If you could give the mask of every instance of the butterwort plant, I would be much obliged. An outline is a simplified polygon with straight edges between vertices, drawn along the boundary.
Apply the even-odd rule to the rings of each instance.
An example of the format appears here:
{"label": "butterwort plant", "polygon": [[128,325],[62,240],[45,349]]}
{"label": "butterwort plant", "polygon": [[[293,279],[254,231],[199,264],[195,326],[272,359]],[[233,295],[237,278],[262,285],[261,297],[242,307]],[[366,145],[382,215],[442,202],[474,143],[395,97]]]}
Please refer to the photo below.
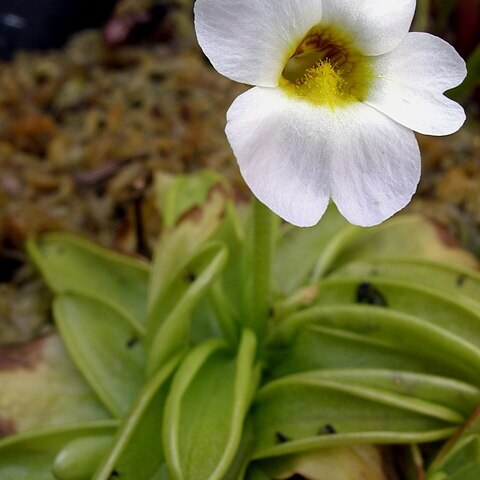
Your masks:
{"label": "butterwort plant", "polygon": [[[27,250],[53,293],[52,308],[56,329],[26,349],[27,359],[7,348],[7,370],[0,368],[0,403],[2,423],[15,427],[18,433],[0,440],[0,479],[6,480],[269,480],[300,478],[315,480],[390,480],[397,477],[384,466],[419,474],[411,480],[476,480],[480,472],[480,419],[476,408],[480,401],[480,278],[477,259],[458,248],[451,247],[433,224],[418,216],[400,215],[371,230],[352,226],[331,206],[317,227],[301,229],[279,224],[267,254],[270,274],[267,283],[259,282],[266,270],[255,244],[263,237],[256,207],[237,205],[227,186],[191,174],[173,180],[159,198],[164,227],[153,261],[122,255],[70,234],[51,233],[30,241]],[[378,445],[397,445],[395,463],[390,461]],[[422,445],[426,444],[431,465],[423,464]]]}
{"label": "butterwort plant", "polygon": [[195,4],[195,26],[199,43],[216,70],[232,80],[254,86],[236,99],[228,112],[226,132],[245,180],[257,198],[285,220],[297,226],[311,226],[319,222],[331,198],[342,214],[353,224],[367,226],[378,224],[405,207],[416,190],[421,170],[420,153],[413,131],[429,135],[447,135],[457,131],[465,121],[464,108],[442,94],[463,82],[466,75],[465,63],[452,46],[441,39],[426,33],[409,32],[416,6],[416,0],[197,0]]}
{"label": "butterwort plant", "polygon": [[[62,393],[62,415],[52,408],[31,419],[0,389],[1,418],[24,426],[19,433],[0,442],[0,479],[5,480],[262,480],[298,478],[317,480],[389,480],[379,445],[407,445],[402,473],[419,472],[415,480],[476,480],[480,473],[480,422],[477,407],[480,403],[480,277],[476,258],[447,244],[437,228],[421,217],[402,215],[372,229],[359,228],[383,222],[408,203],[420,178],[420,155],[413,131],[441,135],[455,132],[466,119],[462,108],[442,94],[465,77],[465,64],[450,45],[428,34],[408,33],[416,5],[413,0],[196,0],[195,23],[200,44],[218,71],[237,81],[255,86],[237,99],[228,112],[226,132],[245,179],[257,198],[251,207],[238,204],[229,186],[212,173],[157,180],[158,207],[164,228],[152,261],[128,258],[67,234],[50,234],[28,242],[29,253],[53,293],[57,365],[64,370],[48,376]],[[33,382],[15,386],[12,374],[0,372],[0,380],[23,398]],[[423,464],[422,445],[429,444],[430,465]],[[282,223],[267,207],[294,226]]]}

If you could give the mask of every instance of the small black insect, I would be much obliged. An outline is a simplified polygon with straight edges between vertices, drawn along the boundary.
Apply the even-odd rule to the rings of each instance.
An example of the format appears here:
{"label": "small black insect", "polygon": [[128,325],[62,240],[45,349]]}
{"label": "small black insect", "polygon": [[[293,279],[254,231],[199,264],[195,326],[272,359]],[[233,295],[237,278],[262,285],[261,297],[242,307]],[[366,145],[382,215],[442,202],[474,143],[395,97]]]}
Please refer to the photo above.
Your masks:
{"label": "small black insect", "polygon": [[275,436],[278,443],[285,443],[291,441],[291,439],[286,436],[282,433],[280,432],[276,432]]}
{"label": "small black insect", "polygon": [[134,347],[138,342],[138,338],[136,336],[132,336],[127,342],[126,345],[129,349]]}
{"label": "small black insect", "polygon": [[456,283],[458,287],[462,287],[467,279],[467,276],[464,274],[459,274],[457,278]]}
{"label": "small black insect", "polygon": [[196,279],[197,277],[195,273],[193,272],[189,272],[185,277],[188,282],[193,283]]}
{"label": "small black insect", "polygon": [[110,476],[111,479],[116,478],[120,478],[120,475],[118,471],[117,470],[113,470]]}
{"label": "small black insect", "polygon": [[366,282],[359,285],[357,289],[356,295],[356,299],[357,303],[372,305],[387,307],[387,303],[383,295],[370,283]]}
{"label": "small black insect", "polygon": [[335,434],[336,432],[335,428],[331,425],[329,424],[325,424],[318,429],[317,434],[318,435],[324,435]]}

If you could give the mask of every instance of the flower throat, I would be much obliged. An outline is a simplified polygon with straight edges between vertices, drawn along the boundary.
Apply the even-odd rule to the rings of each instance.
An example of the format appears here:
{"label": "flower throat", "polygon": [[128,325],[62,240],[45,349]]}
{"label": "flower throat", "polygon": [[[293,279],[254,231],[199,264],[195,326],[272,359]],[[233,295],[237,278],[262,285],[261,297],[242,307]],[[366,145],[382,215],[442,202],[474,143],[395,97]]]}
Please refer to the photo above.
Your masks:
{"label": "flower throat", "polygon": [[289,94],[297,96],[314,104],[328,106],[332,109],[354,102],[364,100],[368,92],[373,76],[373,72],[368,57],[364,56],[349,37],[338,28],[318,26],[312,28],[287,62],[282,74],[280,84]]}

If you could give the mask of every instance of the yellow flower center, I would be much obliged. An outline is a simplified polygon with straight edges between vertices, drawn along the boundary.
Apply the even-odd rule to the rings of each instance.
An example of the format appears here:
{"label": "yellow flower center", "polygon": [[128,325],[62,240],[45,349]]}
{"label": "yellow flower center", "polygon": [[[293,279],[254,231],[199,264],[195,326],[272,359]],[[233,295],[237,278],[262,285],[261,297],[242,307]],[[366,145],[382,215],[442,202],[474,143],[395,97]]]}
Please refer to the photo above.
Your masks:
{"label": "yellow flower center", "polygon": [[365,99],[373,79],[373,70],[369,60],[354,44],[353,40],[344,32],[337,28],[318,25],[311,29],[287,62],[280,80],[280,85],[288,94],[293,95],[317,105],[328,106],[332,109],[347,104]]}

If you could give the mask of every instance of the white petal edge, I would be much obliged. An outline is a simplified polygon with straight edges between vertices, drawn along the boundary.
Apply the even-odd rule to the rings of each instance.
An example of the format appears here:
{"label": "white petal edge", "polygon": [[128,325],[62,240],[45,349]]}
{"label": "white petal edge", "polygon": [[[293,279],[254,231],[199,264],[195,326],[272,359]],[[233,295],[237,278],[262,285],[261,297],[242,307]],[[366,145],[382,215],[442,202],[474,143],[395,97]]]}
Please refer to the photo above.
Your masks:
{"label": "white petal edge", "polygon": [[462,83],[467,73],[465,62],[451,45],[439,38],[426,33],[409,33],[398,47],[390,53],[371,59],[376,77],[365,102],[405,126],[417,132],[428,135],[449,135],[459,130],[466,118],[462,106],[443,95],[444,92]]}
{"label": "white petal edge", "polygon": [[323,0],[323,23],[337,25],[353,36],[358,47],[367,55],[379,55],[389,52],[399,45],[409,30],[415,13],[416,0]]}
{"label": "white petal edge", "polygon": [[315,225],[326,211],[329,198],[333,199],[340,211],[351,223],[363,226],[371,226],[382,222],[404,207],[411,200],[420,178],[420,152],[413,132],[370,107],[359,102],[333,111],[326,107],[318,107],[286,95],[281,89],[255,87],[238,97],[228,111],[226,132],[244,179],[258,199],[285,220],[297,226],[306,227]]}
{"label": "white petal edge", "polygon": [[284,68],[288,60],[311,27],[319,23],[322,15],[322,0],[197,0],[194,7],[195,27],[199,44],[217,71],[223,75],[237,82],[262,86],[277,86]]}

